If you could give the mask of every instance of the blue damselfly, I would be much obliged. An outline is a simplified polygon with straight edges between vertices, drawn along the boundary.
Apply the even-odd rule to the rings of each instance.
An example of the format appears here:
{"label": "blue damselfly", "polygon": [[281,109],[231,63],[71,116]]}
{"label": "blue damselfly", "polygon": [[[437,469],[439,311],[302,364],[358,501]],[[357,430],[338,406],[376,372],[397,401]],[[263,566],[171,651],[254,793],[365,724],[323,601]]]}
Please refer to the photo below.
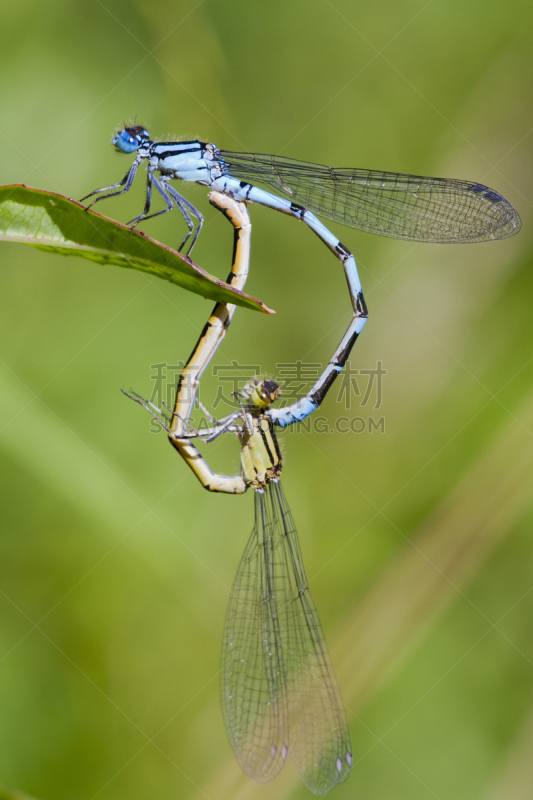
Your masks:
{"label": "blue damselfly", "polygon": [[[168,183],[175,179],[199,183],[228,194],[240,201],[261,204],[302,219],[330,246],[336,248],[340,242],[310,212],[314,212],[344,225],[377,234],[411,241],[453,243],[477,242],[505,238],[519,231],[521,223],[518,213],[501,194],[484,185],[463,180],[428,177],[357,168],[331,168],[280,156],[222,150],[211,144],[198,141],[168,142],[152,141],[144,126],[133,125],[118,131],[111,141],[118,151],[129,154],[137,152],[134,163],[121,182],[93,191],[81,200],[124,186],[118,191],[98,197],[94,202],[129,191],[142,160],[148,160],[147,193],[144,211],[128,224],[136,225],[142,220],[170,211],[174,203],[181,211],[189,227],[189,232],[182,243],[183,248],[194,228],[190,213],[198,222],[189,250],[194,246],[203,221],[201,213]],[[161,195],[168,208],[150,215],[152,185]],[[290,198],[286,200],[253,186],[251,181],[264,183]]]}
{"label": "blue damselfly", "polygon": [[[501,194],[481,184],[461,180],[425,177],[374,170],[322,166],[278,156],[220,150],[215,145],[198,141],[166,142],[152,141],[144,126],[132,125],[118,131],[111,141],[119,152],[136,155],[134,162],[121,182],[93,191],[82,200],[100,194],[93,202],[129,192],[141,162],[148,160],[146,203],[143,212],[129,223],[133,227],[142,221],[172,210],[174,203],[183,215],[189,228],[180,250],[192,235],[189,254],[201,229],[203,218],[199,211],[169,183],[175,179],[202,184],[244,203],[257,203],[292,216],[306,223],[340,261],[344,268],[354,316],[328,369],[304,399],[293,407],[293,415],[284,410],[277,411],[279,425],[289,425],[306,417],[318,407],[333,380],[342,368],[355,341],[365,325],[368,314],[354,256],[348,249],[312,212],[345,225],[385,236],[421,242],[464,243],[502,239],[517,233],[522,225],[518,213]],[[167,207],[151,215],[152,186],[156,188]],[[253,185],[251,181],[264,183],[289,198],[280,197]],[[196,229],[191,216],[197,220]]]}

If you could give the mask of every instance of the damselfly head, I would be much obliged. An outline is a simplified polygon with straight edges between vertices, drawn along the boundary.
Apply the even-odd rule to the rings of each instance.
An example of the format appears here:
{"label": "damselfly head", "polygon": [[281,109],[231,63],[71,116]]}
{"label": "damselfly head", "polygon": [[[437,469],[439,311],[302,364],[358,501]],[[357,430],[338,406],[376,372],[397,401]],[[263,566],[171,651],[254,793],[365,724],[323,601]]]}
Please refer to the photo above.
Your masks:
{"label": "damselfly head", "polygon": [[244,387],[241,394],[244,400],[250,407],[262,410],[266,408],[273,402],[278,399],[281,394],[280,386],[275,381],[266,379],[261,380],[255,379]]}
{"label": "damselfly head", "polygon": [[149,132],[142,126],[130,126],[118,131],[112,140],[112,144],[116,147],[117,151],[129,154],[134,152],[150,142]]}

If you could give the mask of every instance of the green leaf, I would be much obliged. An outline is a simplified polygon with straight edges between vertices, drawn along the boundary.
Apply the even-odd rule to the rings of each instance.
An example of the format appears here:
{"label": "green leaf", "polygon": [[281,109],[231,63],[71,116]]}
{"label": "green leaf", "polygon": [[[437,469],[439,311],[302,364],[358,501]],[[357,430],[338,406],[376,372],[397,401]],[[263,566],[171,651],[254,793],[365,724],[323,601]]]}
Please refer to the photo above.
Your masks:
{"label": "green leaf", "polygon": [[19,185],[0,186],[0,240],[25,243],[49,252],[82,257],[100,263],[139,270],[166,280],[190,291],[219,302],[226,302],[267,313],[275,313],[262,303],[211,275],[186,257],[142,233],[85,208],[79,203],[60,195]]}

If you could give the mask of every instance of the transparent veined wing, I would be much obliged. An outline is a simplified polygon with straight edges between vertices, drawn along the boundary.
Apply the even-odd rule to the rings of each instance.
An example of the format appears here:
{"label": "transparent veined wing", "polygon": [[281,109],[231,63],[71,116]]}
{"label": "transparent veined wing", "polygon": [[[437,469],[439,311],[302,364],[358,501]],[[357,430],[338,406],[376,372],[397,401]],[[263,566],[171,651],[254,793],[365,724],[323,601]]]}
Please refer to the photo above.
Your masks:
{"label": "transparent veined wing", "polygon": [[296,531],[280,483],[272,481],[262,493],[255,493],[255,525],[239,566],[227,611],[222,660],[222,704],[228,735],[238,761],[248,775],[261,782],[270,780],[280,771],[288,753],[308,788],[316,794],[325,794],[348,777],[353,759],[349,728],[316,608],[308,589],[300,554]]}
{"label": "transparent veined wing", "polygon": [[283,765],[288,751],[288,718],[285,687],[285,670],[282,658],[282,645],[275,590],[275,581],[286,583],[285,576],[279,577],[280,570],[274,568],[278,553],[274,551],[273,522],[264,505],[264,496],[255,492],[255,525],[241,560],[230,596],[225,625],[222,654],[221,677],[222,709],[229,740],[238,761],[245,772],[257,781],[264,782],[274,779]]}
{"label": "transparent veined wing", "polygon": [[340,692],[315,604],[310,592],[301,556],[296,528],[280,483],[272,481],[267,488],[275,525],[281,535],[290,586],[285,592],[287,600],[278,610],[284,644],[285,682],[289,715],[289,755],[309,789],[317,794],[324,794],[347,779],[351,769],[353,754],[349,727]]}
{"label": "transparent veined wing", "polygon": [[246,153],[218,150],[217,154],[227,174],[247,182],[263,183],[313,212],[345,225],[380,235],[414,241],[452,243],[478,242],[505,238],[518,232],[522,226],[520,216],[510,203],[499,193],[481,184],[460,180],[426,177],[381,171],[350,168],[333,168],[274,155]]}

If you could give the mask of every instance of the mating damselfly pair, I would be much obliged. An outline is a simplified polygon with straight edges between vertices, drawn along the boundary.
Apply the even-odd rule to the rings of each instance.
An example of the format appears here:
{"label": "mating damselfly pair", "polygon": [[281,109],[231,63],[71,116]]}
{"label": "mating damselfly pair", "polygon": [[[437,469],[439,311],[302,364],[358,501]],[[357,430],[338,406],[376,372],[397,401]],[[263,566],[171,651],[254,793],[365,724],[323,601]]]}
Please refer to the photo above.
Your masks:
{"label": "mating damselfly pair", "polygon": [[[244,203],[258,203],[298,218],[311,228],[344,265],[353,311],[351,323],[322,375],[303,399],[280,411],[270,407],[278,395],[275,381],[253,380],[238,398],[240,409],[222,420],[210,419],[211,427],[200,432],[189,423],[201,375],[224,337],[235,307],[221,303],[217,304],[179,380],[174,408],[167,415],[133,392],[130,396],[154,414],[166,429],[171,443],[209,491],[242,494],[249,488],[255,489],[255,526],[241,562],[229,601],[224,640],[222,674],[222,703],[229,739],[242,768],[257,781],[272,780],[290,755],[308,788],[320,795],[347,779],[353,760],[349,726],[315,606],[305,577],[296,530],[280,485],[281,457],[274,431],[300,421],[317,409],[342,369],[368,316],[353,254],[312,213],[373,233],[414,241],[462,243],[502,239],[519,231],[521,222],[516,211],[501,194],[479,183],[356,169],[333,169],[275,156],[229,152],[201,142],[153,142],[143,126],[129,126],[118,132],[112,141],[120,152],[136,154],[134,163],[122,181],[95,191],[98,200],[128,192],[142,160],[148,160],[146,207],[131,225],[178,207],[190,228],[182,247],[192,235],[190,254],[204,221],[199,211],[168,182],[175,179],[200,183],[212,189],[211,201],[234,224],[236,239],[234,262],[228,282],[242,290],[248,271],[250,225]],[[194,439],[212,440],[225,433],[236,435],[240,441],[242,468],[239,475],[231,477],[214,473],[193,443]],[[162,197],[167,208],[150,215],[153,186]],[[253,185],[251,181],[265,183],[291,199],[281,198]]]}
{"label": "mating damselfly pair", "polygon": [[[119,130],[111,141],[119,152],[136,155],[134,163],[120,182],[93,191],[81,200],[100,194],[92,203],[130,191],[139,166],[146,159],[148,163],[146,201],[143,212],[128,224],[133,225],[172,210],[174,203],[184,216],[190,230],[181,244],[181,250],[194,231],[188,254],[192,250],[204,220],[200,212],[169,183],[175,179],[202,184],[244,203],[256,203],[292,216],[306,223],[343,264],[353,311],[353,318],[328,368],[304,398],[293,407],[293,416],[278,412],[280,423],[284,418],[286,425],[305,418],[319,406],[330,384],[343,367],[356,339],[363,329],[368,315],[354,256],[312,212],[348,226],[380,235],[412,241],[443,243],[470,243],[502,239],[517,233],[522,225],[517,210],[499,193],[481,184],[461,180],[426,177],[364,169],[327,167],[278,156],[220,150],[215,145],[198,141],[166,142],[152,141],[146,128],[134,124]],[[156,188],[167,207],[151,215],[152,187]],[[288,200],[254,186],[251,181],[262,182],[289,196]],[[196,230],[190,215],[197,219]]]}

